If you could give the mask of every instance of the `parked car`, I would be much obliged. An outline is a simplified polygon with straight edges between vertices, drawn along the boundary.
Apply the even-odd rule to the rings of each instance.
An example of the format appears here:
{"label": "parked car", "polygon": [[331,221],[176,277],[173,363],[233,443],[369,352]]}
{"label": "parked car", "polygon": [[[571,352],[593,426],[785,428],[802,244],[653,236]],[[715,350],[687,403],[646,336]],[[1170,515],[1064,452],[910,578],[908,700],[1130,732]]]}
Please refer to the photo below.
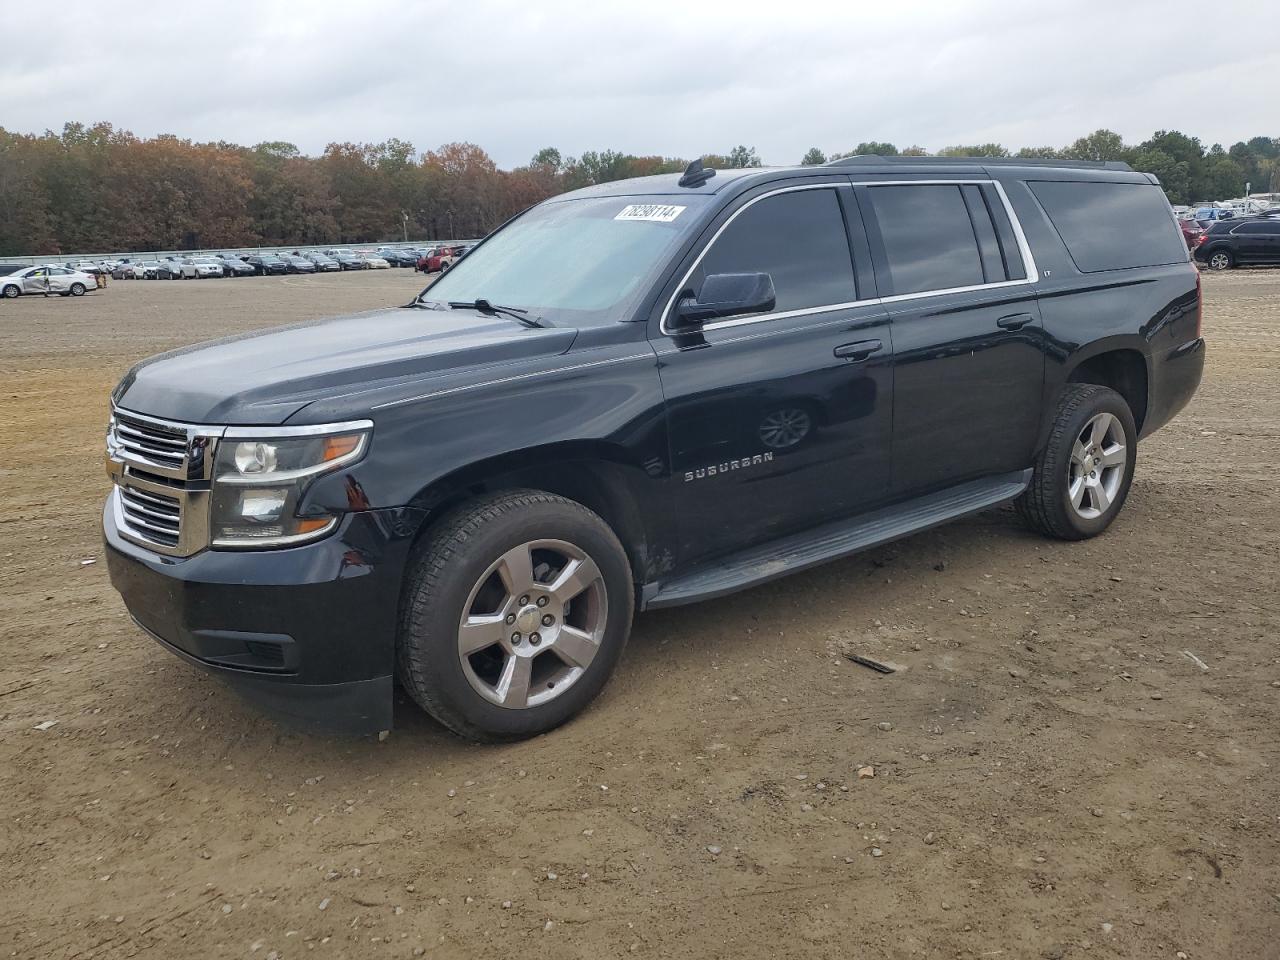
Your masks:
{"label": "parked car", "polygon": [[111,272],[112,278],[117,280],[134,279],[145,279],[145,269],[140,262],[121,261],[115,265]]}
{"label": "parked car", "polygon": [[449,269],[458,257],[457,248],[452,246],[444,246],[436,249],[431,255],[420,261],[422,272],[427,273],[444,271]]}
{"label": "parked car", "polygon": [[1120,514],[1133,481],[1137,443],[1167,423],[1192,398],[1204,370],[1200,283],[1160,187],[1122,163],[1025,166],[1014,160],[852,157],[823,167],[687,172],[597,185],[538,204],[507,223],[404,308],[255,333],[139,363],[112,393],[104,531],[109,574],[134,619],[172,651],[293,718],[369,732],[391,728],[395,683],[454,732],[482,741],[541,735],[586,708],[619,662],[635,609],[656,609],[724,595],[1010,501],[1033,530],[1066,541],[1101,535]]}
{"label": "parked car", "polygon": [[212,257],[192,257],[181,260],[182,274],[183,279],[221,278],[224,274],[224,268],[220,261]]}
{"label": "parked car", "polygon": [[160,261],[156,260],[149,260],[147,261],[142,261],[140,265],[145,279],[157,279],[159,274],[160,266]]}
{"label": "parked car", "polygon": [[334,272],[342,269],[338,261],[319,252],[312,251],[300,254],[300,255],[314,264],[316,268],[317,272]]}
{"label": "parked car", "polygon": [[256,273],[255,268],[240,257],[230,254],[223,254],[216,258],[223,268],[225,277],[236,277],[251,276]]}
{"label": "parked car", "polygon": [[298,274],[309,274],[317,272],[317,265],[305,258],[294,254],[281,254],[279,258],[286,264],[287,273]]}
{"label": "parked car", "polygon": [[341,270],[356,270],[367,269],[368,265],[366,261],[348,249],[331,249],[324,251],[325,255],[335,260],[339,265]]}
{"label": "parked car", "polygon": [[166,258],[159,261],[155,271],[156,279],[170,279],[174,280],[181,279],[182,275],[182,265],[179,260],[172,258]]}
{"label": "parked car", "polygon": [[94,276],[100,273],[110,273],[110,271],[105,269],[100,265],[87,260],[69,261],[64,266],[68,269]]}
{"label": "parked car", "polygon": [[88,290],[96,286],[95,278],[86,273],[55,264],[19,268],[6,276],[0,276],[0,297],[12,299],[24,294],[32,295],[50,293],[65,296],[83,296]]}
{"label": "parked car", "polygon": [[368,269],[388,269],[391,265],[388,260],[376,254],[365,252],[361,252],[356,255],[364,261]]}
{"label": "parked car", "polygon": [[1234,218],[1216,223],[1201,237],[1194,251],[1195,259],[1217,272],[1238,266],[1256,264],[1280,264],[1280,217],[1265,216],[1245,219]]}
{"label": "parked car", "polygon": [[255,254],[245,258],[247,263],[252,266],[258,275],[282,275],[288,272],[287,264],[279,257],[273,254]]}
{"label": "parked car", "polygon": [[1207,230],[1194,220],[1179,220],[1178,222],[1181,232],[1189,250],[1193,250],[1199,243],[1206,231]]}
{"label": "parked car", "polygon": [[377,255],[388,262],[392,267],[411,267],[416,263],[417,255],[401,249],[389,247],[378,248]]}

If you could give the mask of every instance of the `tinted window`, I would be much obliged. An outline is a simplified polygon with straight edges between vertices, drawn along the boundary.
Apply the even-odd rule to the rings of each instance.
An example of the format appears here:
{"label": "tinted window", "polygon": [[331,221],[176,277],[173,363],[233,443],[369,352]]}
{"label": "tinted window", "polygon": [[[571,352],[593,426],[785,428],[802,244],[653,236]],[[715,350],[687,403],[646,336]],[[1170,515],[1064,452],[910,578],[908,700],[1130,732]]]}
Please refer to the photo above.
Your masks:
{"label": "tinted window", "polygon": [[984,284],[984,270],[977,239],[960,187],[952,185],[907,185],[899,186],[873,187],[869,190],[883,240],[892,282],[893,294],[898,295]]}
{"label": "tinted window", "polygon": [[809,188],[768,196],[748,206],[731,221],[704,256],[689,284],[697,292],[704,277],[715,274],[764,272],[771,274],[777,297],[774,313],[851,302],[857,300],[852,262],[844,222],[835,190]]}
{"label": "tinted window", "polygon": [[1173,220],[1168,202],[1160,187],[1149,184],[1041,181],[1028,183],[1062,238],[1076,266],[1083,272],[1090,272],[1174,263],[1187,260],[1187,248]]}
{"label": "tinted window", "polygon": [[1255,234],[1280,235],[1280,222],[1254,222],[1238,225],[1233,232],[1237,234]]}

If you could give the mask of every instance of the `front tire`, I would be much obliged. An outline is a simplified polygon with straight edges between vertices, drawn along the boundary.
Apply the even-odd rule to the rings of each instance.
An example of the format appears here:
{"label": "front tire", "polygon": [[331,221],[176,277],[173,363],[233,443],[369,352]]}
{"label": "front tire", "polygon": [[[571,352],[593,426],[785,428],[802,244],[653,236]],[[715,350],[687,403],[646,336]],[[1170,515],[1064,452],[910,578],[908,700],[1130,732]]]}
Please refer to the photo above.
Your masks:
{"label": "front tire", "polygon": [[1046,535],[1065,540],[1082,540],[1098,535],[1112,523],[1124,505],[1130,489],[1136,461],[1137,432],[1132,413],[1126,401],[1113,389],[1091,384],[1068,384],[1061,398],[1047,443],[1037,458],[1031,483],[1017,503],[1020,515],[1034,529]]}
{"label": "front tire", "polygon": [[441,520],[427,535],[410,562],[401,608],[397,655],[400,681],[419,705],[453,732],[472,740],[491,742],[519,740],[547,732],[579,713],[603,688],[618,661],[629,635],[634,602],[631,571],[624,549],[605,521],[579,503],[538,490],[504,492],[469,502]]}

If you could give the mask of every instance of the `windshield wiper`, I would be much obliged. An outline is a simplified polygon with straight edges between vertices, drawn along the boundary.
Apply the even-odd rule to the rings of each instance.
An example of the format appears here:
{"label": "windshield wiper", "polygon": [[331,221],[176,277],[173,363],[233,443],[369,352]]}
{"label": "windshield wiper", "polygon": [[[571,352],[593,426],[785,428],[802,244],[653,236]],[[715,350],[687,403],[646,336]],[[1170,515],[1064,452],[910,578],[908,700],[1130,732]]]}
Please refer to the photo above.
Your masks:
{"label": "windshield wiper", "polygon": [[468,309],[473,309],[485,314],[492,315],[502,314],[516,320],[529,327],[542,328],[550,326],[539,318],[527,316],[528,311],[522,308],[494,305],[485,299],[477,299],[473,301],[449,301],[448,306],[453,309],[461,308]]}

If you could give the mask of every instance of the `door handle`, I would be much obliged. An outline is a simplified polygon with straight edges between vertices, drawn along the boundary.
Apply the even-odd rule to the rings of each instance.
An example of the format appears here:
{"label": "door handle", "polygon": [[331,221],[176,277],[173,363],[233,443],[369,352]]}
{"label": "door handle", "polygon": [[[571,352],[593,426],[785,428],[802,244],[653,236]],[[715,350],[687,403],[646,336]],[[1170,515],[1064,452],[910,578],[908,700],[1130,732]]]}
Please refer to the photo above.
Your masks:
{"label": "door handle", "polygon": [[1034,320],[1030,314],[1022,313],[1003,317],[997,320],[996,325],[1001,328],[1012,331],[1018,330]]}
{"label": "door handle", "polygon": [[835,357],[855,361],[861,361],[882,349],[883,345],[879,339],[874,339],[846,344],[835,347],[833,351]]}

